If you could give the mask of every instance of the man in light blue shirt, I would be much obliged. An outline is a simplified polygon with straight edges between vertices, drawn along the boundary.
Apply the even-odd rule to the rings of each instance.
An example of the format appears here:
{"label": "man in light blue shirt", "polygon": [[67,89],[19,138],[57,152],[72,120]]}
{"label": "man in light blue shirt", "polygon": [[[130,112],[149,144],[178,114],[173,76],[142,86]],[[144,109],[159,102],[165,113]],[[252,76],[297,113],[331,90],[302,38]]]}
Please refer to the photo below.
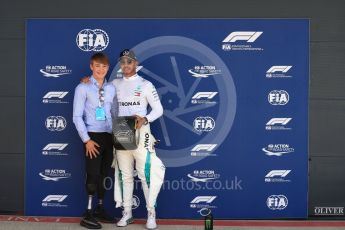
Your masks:
{"label": "man in light blue shirt", "polygon": [[[88,84],[80,83],[75,90],[73,109],[73,120],[79,135],[85,146],[86,178],[86,189],[89,197],[88,207],[83,219],[81,220],[80,225],[92,229],[99,229],[103,226],[97,221],[110,222],[114,222],[113,218],[106,214],[103,205],[103,201],[105,190],[103,183],[104,179],[107,175],[113,159],[112,122],[111,109],[113,105],[116,106],[115,92],[115,88],[111,83],[107,83],[105,77],[109,68],[109,60],[105,54],[101,53],[96,53],[91,57],[90,64],[90,68],[92,71],[92,76]],[[95,193],[97,193],[99,203],[92,212],[92,198]]]}

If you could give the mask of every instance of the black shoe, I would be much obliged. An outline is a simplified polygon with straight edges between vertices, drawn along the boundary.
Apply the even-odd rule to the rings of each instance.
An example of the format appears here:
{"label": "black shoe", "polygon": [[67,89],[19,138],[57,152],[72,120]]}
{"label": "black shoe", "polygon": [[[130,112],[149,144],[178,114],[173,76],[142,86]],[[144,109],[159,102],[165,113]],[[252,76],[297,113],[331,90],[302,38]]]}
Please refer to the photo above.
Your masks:
{"label": "black shoe", "polygon": [[100,223],[98,223],[98,222],[93,216],[91,211],[89,209],[84,215],[83,219],[81,220],[80,225],[86,228],[91,229],[101,229],[102,227]]}
{"label": "black shoe", "polygon": [[104,208],[103,205],[98,204],[94,210],[93,212],[93,216],[99,221],[103,222],[104,223],[115,223],[115,219],[106,213]]}

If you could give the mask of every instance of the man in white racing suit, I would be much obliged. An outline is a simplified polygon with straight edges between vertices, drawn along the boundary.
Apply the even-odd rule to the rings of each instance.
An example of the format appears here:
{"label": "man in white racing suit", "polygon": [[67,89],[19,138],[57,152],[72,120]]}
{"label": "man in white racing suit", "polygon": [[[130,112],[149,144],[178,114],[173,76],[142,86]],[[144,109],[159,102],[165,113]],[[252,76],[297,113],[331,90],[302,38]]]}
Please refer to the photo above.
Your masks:
{"label": "man in white racing suit", "polygon": [[[137,116],[136,130],[139,141],[137,149],[133,150],[116,150],[116,158],[114,159],[115,175],[115,187],[114,192],[116,207],[124,206],[123,216],[116,226],[124,227],[133,222],[132,211],[132,206],[134,182],[134,164],[141,182],[145,198],[148,215],[146,226],[149,230],[157,227],[156,220],[155,206],[157,197],[164,180],[165,168],[162,162],[156,155],[154,147],[155,140],[150,131],[150,123],[154,121],[163,114],[163,109],[159,97],[155,88],[152,83],[139,76],[136,72],[138,61],[133,51],[126,49],[120,53],[119,60],[123,78],[115,79],[113,83],[116,89],[118,104],[118,116]],[[148,104],[152,108],[151,112],[147,113]]]}

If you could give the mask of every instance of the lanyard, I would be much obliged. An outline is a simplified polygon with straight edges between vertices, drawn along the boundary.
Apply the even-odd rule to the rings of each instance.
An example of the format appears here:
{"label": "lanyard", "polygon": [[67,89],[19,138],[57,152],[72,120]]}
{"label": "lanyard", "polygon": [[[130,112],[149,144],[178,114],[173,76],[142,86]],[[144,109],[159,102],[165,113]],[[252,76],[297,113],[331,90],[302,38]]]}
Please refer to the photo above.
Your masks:
{"label": "lanyard", "polygon": [[98,92],[99,92],[99,107],[103,107],[104,105],[104,99],[105,101],[104,92],[104,88],[102,88],[104,87],[100,88]]}

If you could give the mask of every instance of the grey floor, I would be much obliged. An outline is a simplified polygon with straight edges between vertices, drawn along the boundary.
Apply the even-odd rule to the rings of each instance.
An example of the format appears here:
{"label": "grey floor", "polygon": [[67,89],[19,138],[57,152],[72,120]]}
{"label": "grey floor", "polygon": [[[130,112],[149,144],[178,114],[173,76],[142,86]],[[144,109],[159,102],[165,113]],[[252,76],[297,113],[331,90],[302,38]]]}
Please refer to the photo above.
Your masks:
{"label": "grey floor", "polygon": [[[4,221],[0,221],[0,230],[53,230],[57,229],[66,230],[75,230],[79,229],[81,230],[86,229],[79,226],[79,224],[54,223],[42,223],[26,222]],[[284,230],[291,230],[295,229],[302,230],[325,230],[327,229],[332,230],[336,230],[345,229],[345,227],[327,227],[329,228],[321,227],[214,227],[215,230],[225,229],[236,230],[277,230],[275,229]],[[162,230],[174,230],[178,229],[195,230],[200,230],[205,229],[201,226],[172,226],[162,225],[157,229]],[[118,228],[118,229],[123,230],[134,230],[145,229],[144,225],[140,225],[132,224],[127,227],[123,228]],[[111,224],[103,224],[103,229],[113,229],[111,230],[117,229],[115,225]]]}

